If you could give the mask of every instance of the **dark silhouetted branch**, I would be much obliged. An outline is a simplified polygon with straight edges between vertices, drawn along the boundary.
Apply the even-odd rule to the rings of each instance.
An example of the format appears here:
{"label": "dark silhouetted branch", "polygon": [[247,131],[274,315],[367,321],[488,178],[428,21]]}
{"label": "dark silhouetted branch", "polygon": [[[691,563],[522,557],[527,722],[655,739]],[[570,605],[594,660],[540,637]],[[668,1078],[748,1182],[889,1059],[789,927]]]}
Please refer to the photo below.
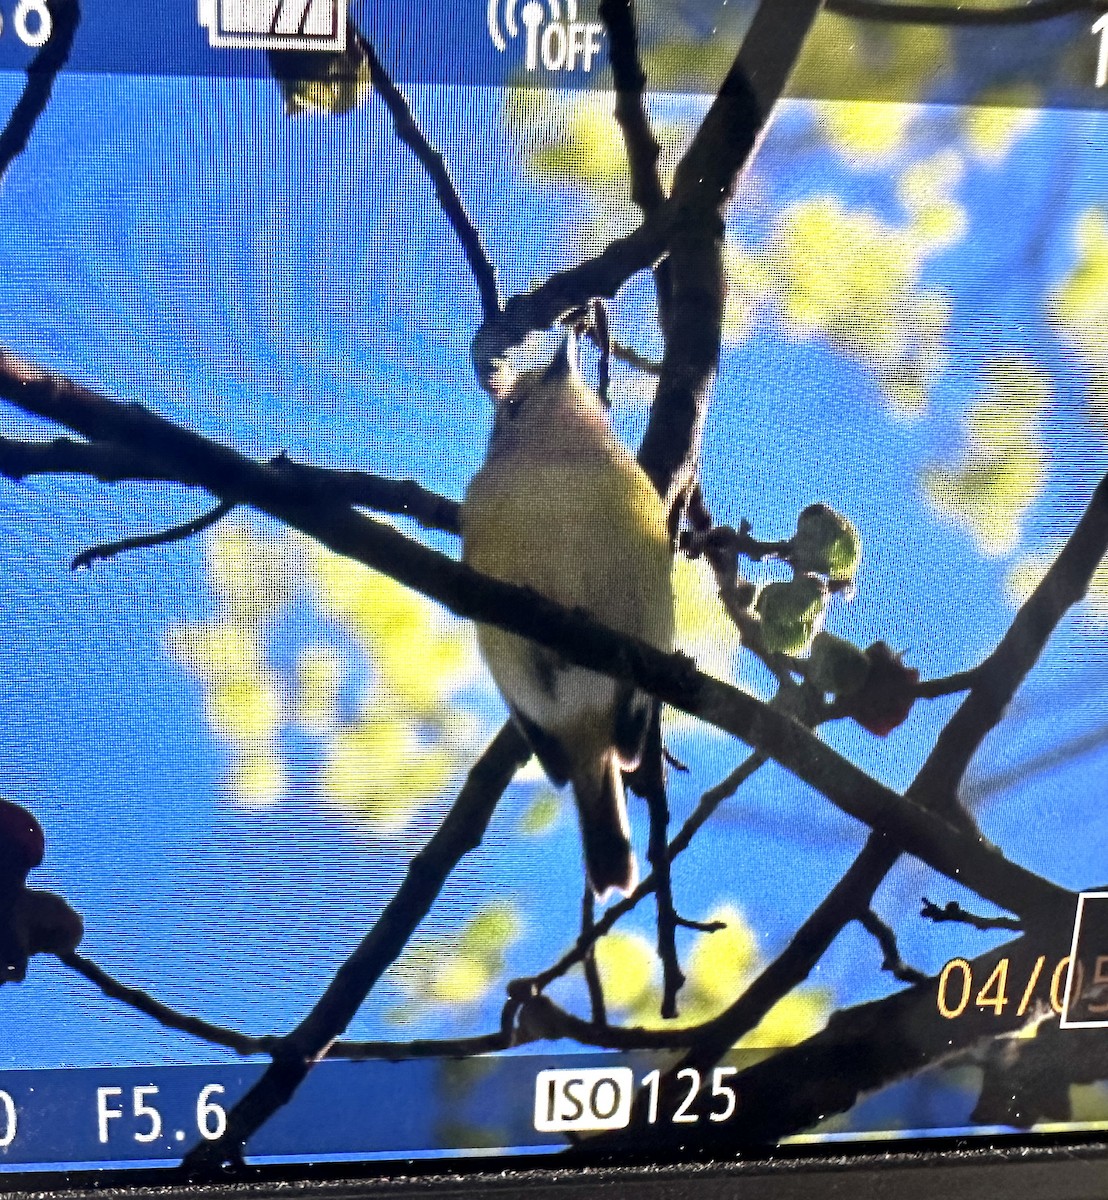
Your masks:
{"label": "dark silhouetted branch", "polygon": [[[671,272],[685,274],[685,317],[669,329],[673,345],[683,347],[660,386],[661,408],[657,398],[641,461],[662,495],[697,449],[703,404],[714,373],[720,332],[711,318],[707,330],[696,326],[691,309],[696,294],[712,293],[708,313],[723,309],[717,269],[706,280],[697,273],[705,266],[702,235],[722,239],[720,213],[730,195],[737,177],[750,156],[793,67],[807,32],[824,0],[775,0],[762,3],[735,63],[677,171],[673,195],[629,235],[613,241],[597,257],[553,275],[530,292],[509,298],[500,315],[485,321],[473,340],[471,354],[479,380],[489,382],[507,352],[535,331],[545,329],[596,297],[609,298],[633,275],[676,253],[685,265],[671,264]],[[699,237],[688,233],[689,243],[670,245],[676,232],[699,222]],[[694,337],[687,350],[683,348],[686,333]],[[675,305],[679,285],[673,278]],[[703,221],[705,212],[715,220]]]}
{"label": "dark silhouetted branch", "polygon": [[[646,111],[644,92],[647,79],[640,60],[634,0],[601,0],[598,12],[608,31],[609,56],[616,91],[615,117],[622,130],[628,158],[631,198],[645,218],[658,211],[666,200],[658,168],[660,149]],[[654,269],[660,327],[667,330],[672,293],[669,263],[663,259]]]}
{"label": "dark silhouetted branch", "polygon": [[222,1046],[244,1056],[271,1052],[277,1045],[280,1039],[270,1036],[253,1037],[180,1012],[156,1000],[142,990],[123,984],[86,957],[73,952],[59,956],[61,962],[93,984],[108,998],[122,1003],[151,1018],[164,1027],[184,1033],[214,1045]]}
{"label": "dark silhouetted branch", "polygon": [[[1092,576],[1108,548],[1108,478],[1102,480],[1073,534],[1035,592],[1025,602],[996,650],[981,666],[974,687],[990,688],[987,705],[971,705],[973,690],[940,736],[940,745],[952,726],[963,731],[956,744],[976,735],[982,739],[991,727],[992,714],[1004,709],[1027,672],[1030,654],[1038,655],[1068,608],[1086,593]],[[804,980],[849,920],[862,920],[869,911],[875,891],[902,852],[897,840],[876,829],[851,867],[795,935],[787,948],[717,1020],[679,1067],[692,1066],[702,1070],[716,1063],[726,1050],[760,1022],[773,1005]],[[920,800],[925,807],[951,819],[961,845],[986,845],[953,793],[944,790],[944,762],[936,745],[905,795]],[[1058,922],[1066,904],[1041,909],[1036,905],[1005,907],[1021,916],[1023,928]],[[1009,676],[996,666],[1006,662]]]}
{"label": "dark silhouetted branch", "polygon": [[631,184],[631,197],[645,217],[656,211],[666,202],[658,169],[660,149],[646,112],[644,95],[647,79],[640,60],[636,25],[634,0],[600,0],[598,14],[607,27],[609,54],[616,93],[615,116],[622,130],[627,151]]}
{"label": "dark silhouetted branch", "polygon": [[[186,463],[167,464],[164,460],[111,441],[80,442],[64,437],[46,441],[18,441],[0,437],[0,475],[17,482],[43,474],[82,474],[108,484],[127,481],[174,482],[189,486],[205,486],[203,481],[190,475]],[[279,454],[268,466],[286,475],[305,496],[314,496],[322,503],[341,503],[412,519],[424,528],[457,534],[460,530],[460,505],[409,480],[393,480],[366,472],[328,469],[299,463]]]}
{"label": "dark silhouetted branch", "polygon": [[527,761],[531,752],[513,723],[505,725],[471,770],[463,788],[436,833],[410,863],[403,883],[359,946],[341,966],[326,991],[303,1021],[273,1049],[273,1061],[262,1077],[229,1112],[226,1131],[219,1139],[193,1147],[182,1163],[188,1169],[207,1169],[227,1162],[239,1162],[247,1140],[291,1098],[316,1061],[323,1056],[353,1018],[385,970],[396,960],[427,913],[459,860],[479,845],[500,797],[520,767]]}
{"label": "dark silhouetted branch", "polygon": [[432,181],[439,204],[459,241],[478,288],[483,314],[486,319],[500,312],[500,300],[495,272],[481,238],[456,189],[442,154],[431,145],[417,124],[406,99],[392,81],[371,44],[355,29],[352,34],[368,65],[373,87],[388,109],[397,137],[410,148]]}
{"label": "dark silhouetted branch", "polygon": [[329,503],[337,502],[412,519],[424,528],[455,534],[460,533],[460,504],[427,489],[412,480],[394,480],[366,472],[353,470],[336,470],[297,463],[283,455],[271,461],[271,466],[289,473],[314,490]]}
{"label": "dark silhouetted branch", "polygon": [[76,555],[71,563],[71,570],[87,569],[97,562],[109,560],[121,554],[136,550],[161,546],[189,539],[210,528],[229,514],[236,507],[230,503],[225,502],[218,505],[214,509],[187,522],[156,533],[132,537],[94,546]]}
{"label": "dark silhouetted branch", "polygon": [[[931,978],[889,997],[835,1012],[821,1032],[740,1072],[730,1080],[743,1102],[737,1115],[722,1128],[705,1128],[703,1150],[733,1155],[739,1147],[776,1145],[782,1138],[812,1129],[820,1122],[852,1108],[860,1098],[987,1041],[1025,1026],[1028,1018],[1010,1004],[1002,1013],[972,1005],[953,1020],[942,1016],[937,1005],[937,978]],[[981,955],[970,964],[975,977],[985,979],[1005,957],[1015,978],[1029,978],[1039,956],[1057,957],[1060,946],[1068,945],[1068,922],[1061,921]],[[655,1152],[663,1152],[681,1133],[664,1112],[649,1132]],[[590,1147],[614,1149],[622,1140],[617,1136],[590,1143]],[[683,1097],[684,1092],[667,1093],[663,1086],[660,1095]]]}
{"label": "dark silhouetted branch", "polygon": [[[345,506],[329,505],[296,489],[281,470],[257,463],[136,406],[115,403],[77,385],[35,372],[0,352],[0,395],[35,415],[58,422],[92,440],[112,439],[141,448],[157,463],[187,462],[189,476],[222,500],[253,505],[314,538],[333,551],[363,563],[444,604],[458,616],[485,621],[559,651],[568,662],[631,681],[663,701],[729,733],[782,764],[846,812],[889,837],[892,843],[1001,906],[1020,915],[1070,906],[1069,892],[1010,862],[975,833],[927,810],[924,791],[903,799],[821,742],[809,729],[743,691],[697,671],[692,661],[679,654],[666,654],[639,640],[622,636],[577,611],[568,611],[529,590],[486,577]],[[1108,483],[1103,484],[1094,505],[1107,507]]]}
{"label": "dark silhouetted branch", "polygon": [[968,765],[989,732],[998,724],[1013,696],[1039,658],[1053,632],[1065,614],[1086,595],[1093,575],[1108,552],[1108,478],[1097,487],[1090,503],[1057,558],[1021,608],[999,644],[977,670],[968,696],[941,732],[924,769],[926,789],[953,798]]}
{"label": "dark silhouetted branch", "polygon": [[580,941],[589,945],[582,964],[588,992],[593,1023],[602,1027],[608,1024],[602,983],[595,955],[595,899],[590,885],[586,882],[582,906],[582,916]]}
{"label": "dark silhouetted branch", "polygon": [[672,294],[666,326],[667,346],[649,423],[639,453],[639,462],[671,510],[674,525],[696,480],[702,432],[719,359],[726,283],[723,270],[724,211],[739,175],[755,150],[824,0],[762,0],[739,53],[675,173],[673,190],[668,206],[680,214],[672,223],[668,245]]}
{"label": "dark silhouetted branch", "polygon": [[981,931],[997,930],[999,929],[1017,931],[1022,929],[1021,922],[1005,916],[985,917],[969,912],[956,902],[950,901],[944,906],[939,906],[925,897],[922,901],[921,916],[934,923],[957,923],[966,925]]}
{"label": "dark silhouetted branch", "polygon": [[51,474],[82,474],[106,483],[133,481],[179,482],[177,472],[152,473],[150,460],[142,454],[112,443],[98,442],[80,442],[63,437],[47,441],[21,441],[0,437],[0,474],[15,482],[22,482],[36,475]]}
{"label": "dark silhouetted branch", "polygon": [[959,672],[948,676],[931,680],[920,681],[914,689],[916,696],[921,699],[934,699],[971,690],[979,678],[980,667],[975,667],[963,672]]}
{"label": "dark silhouetted branch", "polygon": [[869,908],[859,919],[859,923],[874,937],[882,951],[883,959],[881,966],[883,970],[891,974],[899,981],[913,985],[925,981],[927,977],[921,972],[907,965],[901,957],[895,934],[889,925],[881,919]]}
{"label": "dark silhouetted branch", "polygon": [[0,181],[4,177],[15,159],[26,149],[37,123],[49,104],[57,76],[68,62],[81,16],[78,0],[53,0],[50,7],[53,28],[50,36],[29,65],[24,90],[0,135]]}

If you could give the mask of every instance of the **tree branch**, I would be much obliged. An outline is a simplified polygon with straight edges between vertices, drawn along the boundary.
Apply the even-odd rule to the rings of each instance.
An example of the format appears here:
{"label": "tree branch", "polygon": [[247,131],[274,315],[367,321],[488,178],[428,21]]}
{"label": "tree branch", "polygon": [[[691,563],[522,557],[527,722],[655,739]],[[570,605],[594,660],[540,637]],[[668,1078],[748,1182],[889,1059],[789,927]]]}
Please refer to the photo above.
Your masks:
{"label": "tree branch", "polygon": [[980,931],[1001,929],[1019,931],[1023,928],[1020,922],[1004,916],[984,917],[969,912],[953,900],[941,907],[924,897],[920,915],[925,919],[937,924],[950,922],[967,925]]}
{"label": "tree branch", "polygon": [[97,562],[109,560],[121,554],[136,550],[161,546],[189,539],[212,527],[232,512],[235,506],[227,502],[222,502],[210,511],[186,522],[155,533],[127,538],[94,546],[76,555],[71,563],[71,570],[87,569]]}
{"label": "tree branch", "polygon": [[[696,275],[707,259],[691,233],[676,253],[686,255],[682,267],[673,261],[675,232],[692,223],[715,239],[722,236],[718,216],[731,193],[736,177],[749,159],[823,0],[763,0],[739,54],[675,176],[674,194],[629,235],[614,241],[599,255],[575,267],[555,274],[531,292],[509,298],[499,316],[485,320],[472,342],[471,354],[479,380],[487,384],[509,349],[521,343],[530,332],[545,329],[595,297],[610,298],[634,273],[653,266],[669,251],[677,305],[678,273],[686,274],[684,315],[671,329],[673,346],[682,346],[681,354],[663,372],[653,418],[639,459],[663,496],[669,492],[668,482],[697,449],[703,403],[715,371],[719,337],[696,326],[691,308],[697,294],[709,294],[716,285],[711,278],[699,283]],[[722,306],[722,296],[710,297],[709,314]],[[686,333],[694,337],[687,352],[683,349]]]}
{"label": "tree branch", "polygon": [[697,472],[703,427],[719,360],[726,284],[722,258],[724,224],[722,215],[740,173],[753,154],[824,0],[762,0],[739,53],[676,171],[670,206],[680,214],[672,225],[668,243],[672,297],[667,325],[667,345],[648,427],[639,451],[638,461],[667,503],[674,532]]}
{"label": "tree branch", "polygon": [[52,0],[50,10],[54,25],[51,35],[35,56],[27,69],[27,83],[0,136],[0,182],[16,158],[26,149],[37,123],[49,104],[57,76],[68,62],[81,16],[79,0]]}
{"label": "tree branch", "polygon": [[927,977],[921,972],[907,965],[901,957],[895,934],[889,925],[878,917],[871,907],[859,918],[859,922],[877,942],[883,954],[881,969],[893,975],[898,981],[914,985],[925,981]]}
{"label": "tree branch", "polygon": [[[732,1121],[704,1130],[703,1151],[732,1154],[740,1147],[775,1145],[784,1137],[808,1130],[830,1117],[850,1110],[861,1097],[954,1056],[981,1042],[1021,1028],[1029,1019],[1010,1004],[1002,1013],[972,1005],[960,1016],[951,1020],[939,1015],[936,977],[889,997],[835,1012],[822,1032],[739,1073],[731,1081],[743,1103]],[[974,976],[985,980],[1000,961],[1007,957],[1011,978],[1029,979],[1039,956],[1059,957],[1060,947],[1068,946],[1069,924],[1063,920],[983,954],[970,963]],[[670,1125],[665,1111],[656,1125],[648,1127],[652,1146],[657,1153],[682,1135],[680,1126]],[[590,1149],[627,1149],[634,1141],[634,1133],[589,1141]],[[661,1096],[683,1098],[685,1089],[669,1093],[662,1087]]]}
{"label": "tree branch", "polygon": [[[616,90],[614,115],[621,128],[627,152],[631,185],[631,198],[646,218],[663,207],[666,199],[658,169],[660,147],[655,137],[646,110],[644,96],[647,79],[640,60],[635,15],[634,0],[601,0],[597,13],[608,29],[609,56]],[[654,274],[660,326],[664,332],[668,328],[672,291],[669,263],[664,260],[655,267]]]}
{"label": "tree branch", "polygon": [[1036,662],[1063,616],[1086,595],[1092,577],[1108,551],[1108,477],[1100,482],[1087,508],[1055,561],[1021,608],[999,644],[977,670],[969,694],[939,736],[924,769],[922,786],[955,802],[955,793],[970,762],[986,736],[999,722],[1019,686]]}
{"label": "tree branch", "polygon": [[146,991],[123,984],[86,957],[72,952],[58,957],[61,962],[93,984],[109,999],[121,1002],[154,1020],[165,1028],[182,1032],[211,1044],[226,1047],[243,1056],[272,1052],[279,1042],[278,1038],[271,1036],[250,1036],[178,1011],[151,997]]}
{"label": "tree branch", "polygon": [[[844,811],[891,837],[895,844],[950,877],[977,890],[991,902],[1018,914],[1070,906],[1070,893],[1006,860],[996,848],[929,811],[918,794],[903,799],[829,748],[802,725],[741,690],[699,672],[685,656],[665,653],[642,641],[617,634],[580,612],[570,612],[527,589],[486,577],[349,508],[305,496],[280,469],[263,466],[134,405],[116,404],[80,386],[33,372],[0,351],[0,394],[32,414],[59,422],[90,439],[116,439],[128,446],[140,446],[167,470],[174,459],[188,463],[188,476],[222,500],[252,504],[341,554],[361,562],[444,604],[458,616],[482,620],[559,651],[568,662],[633,682],[666,703],[738,737],[814,786]],[[1097,492],[1108,498],[1108,481]]]}
{"label": "tree branch", "polygon": [[[1108,550],[1108,477],[1101,482],[1073,534],[992,655],[981,666],[974,687],[988,688],[989,705],[972,704],[973,690],[946,728],[905,795],[920,800],[927,809],[957,820],[960,843],[985,844],[953,794],[944,790],[944,761],[938,749],[952,726],[962,730],[958,744],[974,730],[984,737],[980,714],[1002,711],[1024,677],[1032,649],[1037,656],[1071,603],[1083,596],[1100,561]],[[715,1064],[729,1048],[762,1020],[775,1003],[803,981],[848,922],[865,918],[877,888],[902,853],[896,839],[876,829],[851,867],[799,930],[787,948],[717,1020],[679,1067],[692,1066],[702,1070]],[[1065,905],[1044,910],[1035,905],[1009,910],[1020,913],[1025,928],[1059,920]],[[969,716],[959,719],[968,706]]]}
{"label": "tree branch", "polygon": [[396,960],[432,905],[459,860],[480,843],[502,793],[531,752],[513,723],[506,724],[475,764],[450,811],[432,838],[411,862],[402,885],[360,945],[342,965],[325,992],[304,1020],[273,1049],[273,1062],[258,1083],[229,1111],[226,1132],[218,1139],[197,1145],[185,1156],[183,1167],[201,1170],[240,1160],[246,1141],[291,1098],[312,1067],[348,1025],[385,970]]}
{"label": "tree branch", "polygon": [[500,312],[500,301],[495,272],[481,238],[458,193],[446,165],[443,155],[432,146],[419,128],[404,96],[395,86],[369,41],[355,28],[350,32],[357,47],[365,57],[374,90],[380,95],[391,116],[396,134],[402,142],[410,148],[431,179],[441,208],[461,244],[467,262],[477,285],[484,316],[487,320]]}
{"label": "tree branch", "polygon": [[[657,876],[652,872],[645,877],[631,894],[605,910],[587,935],[583,934],[557,962],[533,978],[518,980],[509,985],[509,991],[520,991],[526,994],[541,991],[584,959],[593,945],[657,887]],[[687,849],[696,833],[706,822],[724,800],[728,798],[768,760],[756,754],[749,756],[723,781],[703,794],[696,808],[667,847],[667,857],[671,863]]]}
{"label": "tree branch", "polygon": [[[18,483],[40,474],[82,474],[104,483],[133,482],[173,482],[188,486],[205,486],[202,480],[189,476],[186,464],[174,462],[171,466],[137,448],[126,447],[112,441],[79,442],[64,437],[46,441],[18,441],[0,437],[0,475]],[[425,528],[456,534],[460,532],[460,505],[409,480],[394,480],[362,471],[333,470],[295,462],[283,454],[270,461],[269,467],[290,477],[295,487],[325,503],[340,503],[410,518]]]}
{"label": "tree branch", "polygon": [[588,992],[593,1024],[606,1027],[608,1023],[604,993],[598,965],[595,956],[595,900],[590,884],[586,881],[583,898],[581,930],[579,940],[589,946],[582,963]]}

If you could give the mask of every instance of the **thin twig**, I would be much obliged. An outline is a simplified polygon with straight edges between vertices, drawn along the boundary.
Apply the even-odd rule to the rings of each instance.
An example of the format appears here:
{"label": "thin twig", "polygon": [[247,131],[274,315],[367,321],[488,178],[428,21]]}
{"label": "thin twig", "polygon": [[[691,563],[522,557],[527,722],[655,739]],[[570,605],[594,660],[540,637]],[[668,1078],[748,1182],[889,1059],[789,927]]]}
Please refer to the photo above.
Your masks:
{"label": "thin twig", "polygon": [[683,917],[677,915],[676,923],[679,927],[698,932],[710,934],[724,931],[727,927],[727,923],[721,920],[713,921],[699,921]]}
{"label": "thin twig", "polygon": [[[666,200],[658,168],[660,148],[647,115],[644,94],[647,81],[639,53],[634,0],[601,0],[597,12],[607,28],[609,53],[616,93],[614,115],[621,128],[628,159],[631,198],[646,218],[658,211]],[[669,263],[665,259],[654,266],[659,323],[664,333],[668,326],[672,290]]]}
{"label": "thin twig", "polygon": [[364,55],[370,71],[373,88],[380,95],[392,118],[395,131],[400,140],[410,148],[431,179],[441,208],[459,241],[476,283],[484,316],[487,320],[500,312],[500,297],[495,272],[481,238],[457,191],[442,154],[432,146],[420,129],[405,98],[392,81],[371,44],[358,31],[353,31],[355,43]]}
{"label": "thin twig", "polygon": [[119,1001],[153,1019],[165,1028],[176,1030],[209,1043],[230,1049],[243,1056],[271,1053],[281,1040],[272,1036],[250,1036],[181,1012],[155,999],[143,990],[123,984],[88,958],[72,952],[58,957],[61,962],[96,986],[108,999]]}
{"label": "thin twig", "polygon": [[186,522],[156,533],[132,537],[94,546],[75,556],[71,563],[71,570],[75,571],[89,568],[96,562],[107,561],[121,554],[135,550],[168,545],[191,538],[213,526],[229,514],[236,506],[229,502],[223,502],[208,512]]}
{"label": "thin twig", "polygon": [[49,104],[57,77],[68,62],[81,18],[79,0],[54,0],[49,9],[53,26],[50,36],[28,66],[26,86],[0,135],[0,182],[16,158],[26,149],[37,123]]}
{"label": "thin twig", "polygon": [[947,676],[930,680],[920,681],[914,688],[915,695],[921,699],[935,699],[971,690],[979,680],[981,668],[976,667]]}
{"label": "thin twig", "polygon": [[324,1057],[328,1060],[377,1060],[395,1062],[416,1059],[441,1059],[468,1058],[476,1055],[496,1053],[522,1043],[526,1039],[515,1038],[501,1030],[494,1033],[454,1039],[419,1039],[407,1042],[339,1040],[331,1044]]}
{"label": "thin twig", "polygon": [[[992,902],[1019,914],[1069,905],[1069,892],[1004,858],[1000,850],[927,808],[928,788],[903,799],[814,736],[810,730],[742,690],[699,672],[685,655],[664,653],[646,642],[618,634],[579,611],[566,609],[525,588],[504,583],[417,543],[384,523],[376,522],[346,506],[331,505],[306,494],[279,470],[264,466],[137,406],[114,403],[74,383],[37,373],[0,350],[0,393],[25,411],[55,421],[92,440],[114,440],[149,453],[157,463],[183,462],[190,479],[224,500],[251,504],[321,542],[331,550],[382,571],[406,586],[440,601],[458,616],[484,621],[558,651],[567,662],[629,681],[668,704],[740,738],[776,760],[843,809],[945,875],[973,888]],[[1103,482],[1076,537],[1087,542],[1090,519],[1108,539],[1108,482]]]}
{"label": "thin twig", "polygon": [[582,903],[581,940],[590,944],[583,960],[583,968],[589,995],[593,1024],[604,1027],[608,1024],[602,983],[595,955],[595,937],[593,933],[595,922],[595,901],[591,886],[586,882]]}
{"label": "thin twig", "polygon": [[997,929],[1022,931],[1023,923],[1006,916],[985,917],[969,912],[953,900],[941,907],[925,897],[922,901],[920,916],[936,924],[951,922],[963,924],[982,931],[997,930]]}
{"label": "thin twig", "polygon": [[185,1168],[202,1169],[240,1159],[244,1143],[277,1111],[289,1101],[314,1064],[349,1024],[385,970],[396,960],[432,906],[460,858],[479,845],[501,795],[531,753],[513,722],[505,725],[473,767],[453,806],[430,841],[411,861],[403,883],[364,939],[341,967],[309,1015],[274,1049],[274,1061],[262,1077],[228,1113],[226,1131],[220,1138],[195,1146],[182,1161]]}
{"label": "thin twig", "polygon": [[644,373],[656,376],[661,374],[662,362],[641,353],[630,346],[617,340],[612,340],[610,346],[612,357]]}
{"label": "thin twig", "polygon": [[[593,944],[613,928],[617,922],[630,912],[656,888],[656,876],[650,872],[631,894],[607,909],[595,923],[588,938],[579,938],[572,948],[551,966],[531,979],[515,981],[510,987],[520,988],[527,993],[541,991],[556,979],[562,976],[583,959]],[[731,797],[738,789],[767,759],[758,755],[751,755],[721,782],[704,793],[696,808],[667,847],[667,856],[671,863],[687,849],[696,833],[707,821],[723,801]]]}
{"label": "thin twig", "polygon": [[907,965],[901,956],[895,934],[889,925],[878,917],[871,907],[858,918],[861,925],[874,937],[882,951],[883,957],[881,969],[893,975],[897,980],[912,985],[926,981],[927,977],[924,973]]}
{"label": "thin twig", "polygon": [[661,751],[660,708],[655,704],[647,740],[647,749],[642,766],[636,774],[636,789],[647,802],[649,818],[648,839],[648,858],[651,865],[656,906],[656,943],[663,976],[661,1015],[664,1019],[674,1019],[678,1016],[677,997],[686,980],[679,961],[676,943],[678,919],[673,897],[668,846],[669,810],[663,757]]}

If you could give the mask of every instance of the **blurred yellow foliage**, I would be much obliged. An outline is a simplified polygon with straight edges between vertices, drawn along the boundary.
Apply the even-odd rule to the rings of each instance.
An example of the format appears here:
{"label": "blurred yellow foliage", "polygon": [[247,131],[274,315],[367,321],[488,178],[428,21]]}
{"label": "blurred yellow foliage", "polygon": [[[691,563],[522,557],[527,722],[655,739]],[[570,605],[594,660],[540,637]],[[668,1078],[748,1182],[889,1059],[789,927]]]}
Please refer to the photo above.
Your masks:
{"label": "blurred yellow foliage", "polygon": [[569,179],[590,186],[607,186],[621,183],[627,178],[627,158],[621,131],[612,114],[611,105],[591,96],[578,99],[567,110],[564,130],[558,138],[536,147],[531,162],[532,167],[541,175],[558,179]]}
{"label": "blurred yellow foliage", "polygon": [[1063,336],[1076,350],[1089,370],[1088,391],[1090,418],[1108,434],[1108,339],[1104,336],[1108,325],[1108,208],[1090,208],[1078,220],[1074,233],[1076,261],[1070,273],[1053,292],[1049,303],[1052,317]]}
{"label": "blurred yellow foliage", "polygon": [[401,987],[410,1001],[392,1016],[400,1022],[411,1021],[428,1008],[441,1005],[474,1004],[485,998],[503,973],[506,953],[521,935],[522,923],[517,907],[508,901],[490,904],[481,909],[453,935],[419,943],[408,950],[398,964]]}
{"label": "blurred yellow foliage", "polygon": [[521,832],[526,835],[536,837],[544,835],[556,827],[561,818],[563,810],[563,800],[553,791],[544,791],[533,800],[520,819],[519,826]]}
{"label": "blurred yellow foliage", "polygon": [[207,690],[205,711],[210,725],[217,735],[232,743],[256,744],[267,741],[275,736],[281,724],[281,703],[275,677],[268,671],[260,671],[254,674],[244,674],[212,681]]}
{"label": "blurred yellow foliage", "polygon": [[1024,517],[1044,487],[1048,459],[1040,437],[1041,420],[1052,396],[1049,377],[1029,360],[1018,354],[994,360],[984,371],[986,396],[968,409],[963,417],[965,443],[960,462],[954,466],[931,468],[924,473],[922,481],[925,494],[937,509],[965,526],[986,554],[997,556],[1010,552],[1019,542]]}
{"label": "blurred yellow foliage", "polygon": [[899,150],[914,114],[911,105],[868,101],[827,102],[819,107],[820,119],[829,140],[850,160],[877,163],[885,161]]}
{"label": "blurred yellow foliage", "polygon": [[371,657],[377,676],[374,688],[410,713],[425,716],[444,715],[443,702],[478,671],[474,639],[465,624],[443,613],[431,602],[388,577],[335,554],[314,547],[308,566],[316,584],[319,606],[347,626]]}
{"label": "blurred yellow foliage", "polygon": [[[445,616],[425,599],[361,565],[322,550],[295,533],[271,536],[244,519],[216,526],[206,541],[208,569],[217,609],[209,620],[169,631],[168,652],[195,675],[204,687],[203,706],[209,727],[230,752],[225,786],[243,804],[275,802],[289,787],[281,740],[287,728],[296,727],[318,740],[318,777],[324,801],[389,833],[403,828],[420,806],[439,797],[476,750],[478,732],[453,703],[457,689],[473,679],[478,668],[472,634],[462,623]],[[274,629],[296,599],[308,601],[292,666],[279,667],[270,654]],[[369,685],[352,715],[340,710],[344,687],[363,668]],[[352,638],[349,650],[318,643],[319,635],[337,622]]]}
{"label": "blurred yellow foliage", "polygon": [[335,728],[338,722],[338,710],[339,694],[346,668],[342,655],[335,649],[325,646],[306,646],[300,652],[297,664],[297,721],[303,728],[321,733]]}
{"label": "blurred yellow foliage", "polygon": [[964,109],[961,117],[968,147],[975,157],[985,162],[994,164],[1003,160],[1021,136],[1038,124],[1040,113],[1036,110],[1041,101],[1041,91],[1030,84],[1015,84],[1003,89],[996,89],[980,96],[977,103]]}
{"label": "blurred yellow foliage", "polygon": [[167,640],[170,655],[204,681],[209,682],[251,676],[260,669],[263,659],[256,628],[249,625],[216,622],[176,627],[168,632]]}
{"label": "blurred yellow foliage", "polygon": [[737,628],[726,612],[719,598],[715,576],[704,559],[691,560],[683,555],[677,555],[674,562],[673,581],[675,604],[675,641],[677,646],[694,658],[701,669],[724,679],[732,678],[735,657],[740,645]]}
{"label": "blurred yellow foliage", "polygon": [[383,708],[379,717],[369,715],[351,725],[339,728],[326,743],[322,776],[323,797],[347,814],[368,819],[382,832],[400,832],[422,805],[442,794],[458,767],[456,755],[446,748],[424,741],[416,724]]}
{"label": "blurred yellow foliage", "polygon": [[595,945],[595,957],[602,984],[607,1007],[614,1013],[624,1013],[655,1002],[656,952],[651,942],[641,934],[613,931],[601,938]]}
{"label": "blurred yellow foliage", "polygon": [[964,159],[954,150],[945,150],[910,165],[903,171],[898,182],[898,197],[911,218],[911,227],[918,238],[932,251],[944,249],[958,242],[965,234],[967,226],[966,211],[952,197],[953,190],[962,180],[964,173]]}
{"label": "blurred yellow foliage", "polygon": [[951,39],[949,30],[936,26],[858,21],[825,12],[806,43],[790,83],[790,91],[796,94],[838,94],[860,100],[887,100],[893,95],[900,101],[910,102],[921,98],[929,85],[949,68]]}
{"label": "blurred yellow foliage", "polygon": [[297,579],[295,565],[290,559],[299,543],[283,533],[264,534],[244,520],[223,522],[206,542],[206,556],[209,579],[222,608],[233,613],[243,621],[259,621],[270,615],[287,603]]}
{"label": "blurred yellow foliage", "polygon": [[962,209],[940,194],[933,180],[926,192],[922,171],[908,181],[910,224],[896,227],[870,211],[849,209],[843,201],[831,195],[808,198],[782,210],[772,235],[757,248],[729,250],[727,264],[740,316],[731,318],[731,332],[750,322],[749,312],[760,299],[772,302],[797,337],[825,339],[831,347],[860,360],[875,373],[894,412],[916,415],[926,407],[928,386],[942,361],[942,341],[949,314],[945,296],[921,288],[920,279],[925,260],[962,233]]}
{"label": "blurred yellow foliage", "polygon": [[287,793],[289,782],[284,762],[279,753],[267,742],[254,746],[248,745],[241,747],[233,759],[227,780],[228,790],[243,803],[253,807],[266,807],[276,803]]}
{"label": "blurred yellow foliage", "polygon": [[[713,933],[700,933],[685,960],[686,983],[678,998],[682,1026],[696,1025],[717,1016],[738,998],[764,965],[754,934],[742,913],[732,905],[724,905],[708,916],[708,922],[723,922],[724,928]],[[597,943],[596,954],[608,1008],[621,1014],[629,1024],[653,1028],[675,1028],[659,1016],[660,995],[656,954],[652,941],[639,934],[610,933]],[[796,1044],[822,1029],[830,1012],[832,995],[824,988],[804,987],[792,991],[770,1010],[760,1024],[737,1043],[742,1048],[777,1049]]]}

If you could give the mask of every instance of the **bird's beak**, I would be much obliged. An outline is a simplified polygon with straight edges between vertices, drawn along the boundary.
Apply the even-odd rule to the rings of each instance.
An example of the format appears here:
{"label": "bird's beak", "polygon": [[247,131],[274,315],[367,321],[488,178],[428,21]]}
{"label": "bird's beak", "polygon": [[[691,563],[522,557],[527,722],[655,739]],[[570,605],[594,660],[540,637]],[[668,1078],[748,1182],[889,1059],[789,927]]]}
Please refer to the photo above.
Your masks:
{"label": "bird's beak", "polygon": [[578,343],[576,335],[571,332],[566,335],[549,367],[544,371],[543,380],[548,383],[560,381],[578,372]]}

